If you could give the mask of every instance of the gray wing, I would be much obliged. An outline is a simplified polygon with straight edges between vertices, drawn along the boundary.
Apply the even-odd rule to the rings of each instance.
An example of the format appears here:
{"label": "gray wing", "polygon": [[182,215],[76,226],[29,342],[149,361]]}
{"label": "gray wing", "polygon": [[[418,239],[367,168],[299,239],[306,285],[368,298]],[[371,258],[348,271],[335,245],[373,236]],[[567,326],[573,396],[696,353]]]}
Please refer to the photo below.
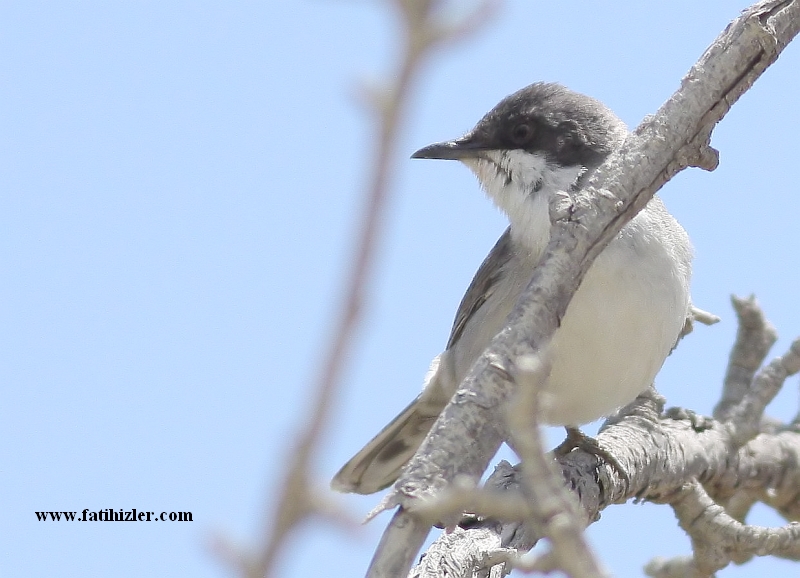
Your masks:
{"label": "gray wing", "polygon": [[[442,391],[442,386],[430,384],[431,388],[442,395],[421,394],[359,452],[343,466],[333,479],[331,484],[334,490],[367,494],[375,492],[393,483],[402,469],[423,441],[452,392]],[[503,268],[513,256],[508,229],[497,242],[478,270],[460,303],[447,346],[448,350],[457,343],[469,321],[493,293]]]}
{"label": "gray wing", "polygon": [[447,344],[446,349],[451,349],[461,337],[468,322],[473,315],[486,301],[495,289],[497,281],[500,277],[503,269],[513,255],[511,245],[510,226],[501,236],[480,266],[459,305]]}
{"label": "gray wing", "polygon": [[394,419],[377,434],[369,443],[344,465],[331,481],[331,488],[337,491],[369,494],[379,491],[395,482],[403,468],[423,442],[438,415],[437,411],[430,411],[426,404],[421,403],[419,396]]}

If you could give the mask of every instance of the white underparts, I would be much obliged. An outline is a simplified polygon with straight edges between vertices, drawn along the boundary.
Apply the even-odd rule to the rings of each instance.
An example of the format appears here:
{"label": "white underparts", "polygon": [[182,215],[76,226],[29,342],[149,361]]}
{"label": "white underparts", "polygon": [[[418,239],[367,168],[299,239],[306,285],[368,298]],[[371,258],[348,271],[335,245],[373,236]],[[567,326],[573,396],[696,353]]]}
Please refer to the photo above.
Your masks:
{"label": "white underparts", "polygon": [[[551,370],[542,394],[543,422],[555,425],[580,425],[607,415],[628,402],[652,383],[684,324],[689,307],[689,285],[691,250],[686,233],[656,197],[599,255],[574,296],[548,350],[548,360]],[[465,164],[476,174],[487,194],[509,217],[515,249],[514,254],[482,306],[467,323],[463,336],[442,360],[455,383],[447,387],[454,389],[494,335],[501,330],[522,289],[526,286],[550,235],[549,200],[557,191],[568,191],[585,169],[581,167],[560,167],[548,162],[544,155],[513,150],[484,152],[485,158],[465,160]]]}
{"label": "white underparts", "polygon": [[551,195],[557,191],[568,191],[585,170],[582,166],[561,167],[549,162],[543,154],[531,153],[521,150],[486,151],[483,158],[467,159],[464,162],[476,175],[488,197],[508,216],[515,239],[533,251],[540,252],[548,242],[550,224],[548,203]]}

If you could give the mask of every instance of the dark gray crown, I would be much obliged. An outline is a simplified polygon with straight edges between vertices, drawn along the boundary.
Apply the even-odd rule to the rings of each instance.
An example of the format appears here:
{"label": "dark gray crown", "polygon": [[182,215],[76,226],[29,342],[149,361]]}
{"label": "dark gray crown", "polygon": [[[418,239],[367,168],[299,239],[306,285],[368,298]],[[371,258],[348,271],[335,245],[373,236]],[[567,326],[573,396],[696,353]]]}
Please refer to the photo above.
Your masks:
{"label": "dark gray crown", "polygon": [[560,84],[536,82],[506,97],[482,118],[466,138],[483,149],[518,149],[545,153],[549,159],[563,166],[581,165],[589,168],[598,166],[623,139],[627,130],[623,122],[609,109],[598,100],[570,90]]}

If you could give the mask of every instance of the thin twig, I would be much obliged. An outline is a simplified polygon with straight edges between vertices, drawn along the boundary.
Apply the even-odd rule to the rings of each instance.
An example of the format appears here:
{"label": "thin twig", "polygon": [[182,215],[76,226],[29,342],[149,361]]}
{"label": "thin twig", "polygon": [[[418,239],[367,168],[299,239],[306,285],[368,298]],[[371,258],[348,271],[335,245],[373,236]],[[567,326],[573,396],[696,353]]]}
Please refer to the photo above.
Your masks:
{"label": "thin twig", "polygon": [[763,362],[777,338],[776,330],[766,319],[754,296],[743,298],[732,296],[731,301],[738,319],[738,328],[736,341],[731,353],[723,386],[723,394],[713,413],[714,417],[722,421],[727,420],[732,409],[739,404],[744,397],[756,372]]}

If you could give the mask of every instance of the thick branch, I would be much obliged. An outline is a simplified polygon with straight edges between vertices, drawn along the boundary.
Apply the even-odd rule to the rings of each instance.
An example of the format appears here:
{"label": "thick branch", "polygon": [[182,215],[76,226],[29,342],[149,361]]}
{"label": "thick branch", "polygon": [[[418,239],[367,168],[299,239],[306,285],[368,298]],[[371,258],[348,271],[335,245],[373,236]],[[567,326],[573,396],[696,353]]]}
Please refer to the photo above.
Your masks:
{"label": "thick branch", "polygon": [[[700,428],[695,418],[676,419],[664,418],[654,422],[638,414],[624,418],[598,435],[598,442],[625,466],[630,480],[620,479],[613,467],[606,464],[599,465],[596,457],[581,450],[574,451],[558,461],[566,483],[579,501],[585,520],[597,520],[601,511],[610,505],[623,503],[630,499],[672,503],[681,495],[687,480],[700,479],[712,499],[719,502],[736,493],[745,493],[776,507],[788,521],[800,521],[800,433],[762,434],[731,456],[729,429],[714,420],[706,420]],[[527,551],[542,537],[527,523],[530,511],[518,500],[522,496],[519,466],[513,467],[503,461],[486,483],[482,499],[471,501],[472,520],[461,539],[470,539],[473,531],[485,542],[487,530],[495,534],[500,547]],[[754,541],[747,541],[727,551],[728,559],[770,553],[794,557],[797,545],[784,544],[768,553],[754,545]],[[441,576],[442,568],[429,565],[427,576]],[[751,527],[736,522],[732,535],[741,536],[740,529]],[[694,561],[681,561],[681,568],[694,567]],[[464,560],[450,562],[456,566],[469,568]],[[654,566],[650,570],[662,576],[670,575]],[[438,551],[445,546],[435,542],[429,551]],[[755,529],[759,536],[770,536],[766,529]],[[725,523],[730,525],[733,518],[726,514]],[[451,576],[472,576],[471,571]],[[790,530],[777,530],[781,537]],[[494,517],[498,513],[504,517],[503,522]],[[669,561],[668,567],[674,568],[677,562]],[[505,495],[510,506],[505,506]]]}

